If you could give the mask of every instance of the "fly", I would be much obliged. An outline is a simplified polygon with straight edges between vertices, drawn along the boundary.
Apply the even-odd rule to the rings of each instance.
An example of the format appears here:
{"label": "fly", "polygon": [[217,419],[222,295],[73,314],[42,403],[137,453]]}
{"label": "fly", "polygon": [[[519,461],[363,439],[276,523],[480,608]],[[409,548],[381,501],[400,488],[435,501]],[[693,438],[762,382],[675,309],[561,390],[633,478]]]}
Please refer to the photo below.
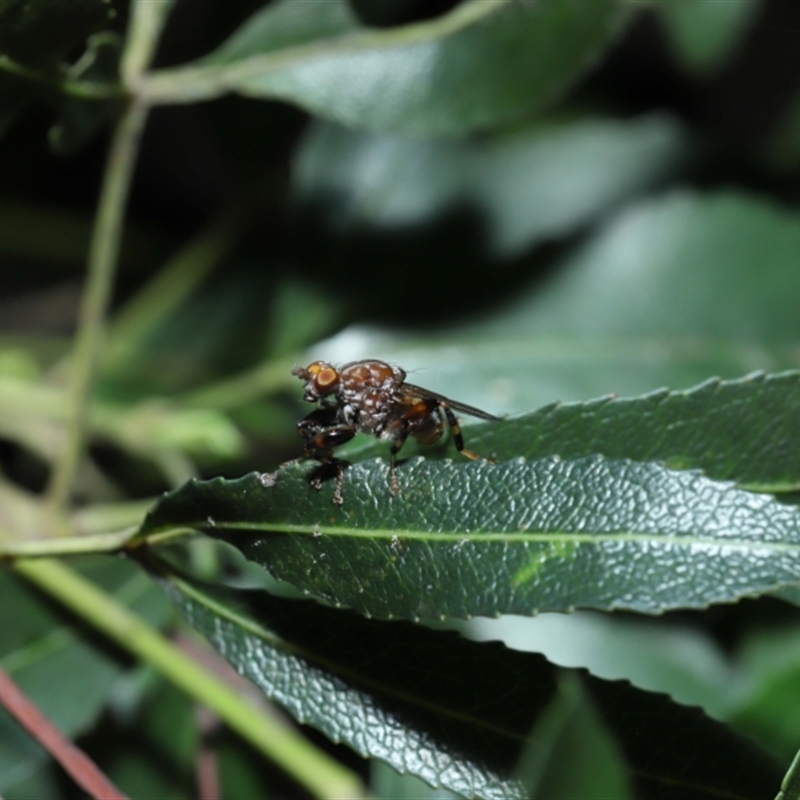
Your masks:
{"label": "fly", "polygon": [[[333,502],[341,505],[344,467],[347,463],[334,456],[333,450],[349,441],[359,432],[367,433],[390,443],[390,488],[397,495],[400,490],[396,472],[396,457],[409,436],[426,445],[434,444],[448,428],[459,453],[470,459],[476,460],[482,457],[466,448],[455,411],[488,421],[499,421],[498,417],[431,391],[405,382],[406,371],[378,360],[363,360],[346,364],[338,369],[327,362],[317,361],[304,368],[297,368],[291,373],[305,381],[304,400],[316,404],[316,408],[297,424],[304,443],[304,455],[288,464],[312,458],[324,467],[335,470],[337,481]],[[317,489],[321,484],[321,479],[313,479],[312,483]]]}

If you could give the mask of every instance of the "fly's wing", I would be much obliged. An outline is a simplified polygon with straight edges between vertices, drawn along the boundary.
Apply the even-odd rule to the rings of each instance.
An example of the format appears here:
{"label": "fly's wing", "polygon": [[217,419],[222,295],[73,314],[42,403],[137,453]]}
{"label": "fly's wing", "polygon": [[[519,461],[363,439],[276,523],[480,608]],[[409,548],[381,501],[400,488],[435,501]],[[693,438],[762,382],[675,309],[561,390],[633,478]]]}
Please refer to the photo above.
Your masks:
{"label": "fly's wing", "polygon": [[454,410],[477,418],[489,421],[501,421],[501,418],[495,416],[476,408],[450,399],[444,396],[421,387],[409,384],[403,384],[402,390],[409,395],[436,400]]}

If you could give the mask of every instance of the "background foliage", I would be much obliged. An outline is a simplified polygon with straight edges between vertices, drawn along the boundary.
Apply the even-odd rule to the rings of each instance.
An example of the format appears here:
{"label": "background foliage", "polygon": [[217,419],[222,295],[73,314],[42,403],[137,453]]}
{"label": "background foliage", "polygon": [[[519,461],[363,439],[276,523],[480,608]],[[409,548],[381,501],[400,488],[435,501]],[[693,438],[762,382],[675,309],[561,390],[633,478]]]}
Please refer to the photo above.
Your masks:
{"label": "background foliage", "polygon": [[[0,667],[132,797],[628,798],[800,797],[793,761],[800,745],[798,658],[800,287],[800,72],[796,44],[800,11],[782,0],[278,0],[151,2],[0,0],[0,614]],[[307,484],[308,465],[276,469],[301,450],[294,426],[303,413],[291,367],[320,357],[338,363],[368,356],[403,365],[416,383],[504,417],[501,423],[464,424],[467,445],[497,462],[466,463],[449,445],[404,448],[398,497],[389,493],[385,444],[361,437],[349,446],[342,508]],[[10,799],[77,796],[71,778],[0,709],[0,796]]]}

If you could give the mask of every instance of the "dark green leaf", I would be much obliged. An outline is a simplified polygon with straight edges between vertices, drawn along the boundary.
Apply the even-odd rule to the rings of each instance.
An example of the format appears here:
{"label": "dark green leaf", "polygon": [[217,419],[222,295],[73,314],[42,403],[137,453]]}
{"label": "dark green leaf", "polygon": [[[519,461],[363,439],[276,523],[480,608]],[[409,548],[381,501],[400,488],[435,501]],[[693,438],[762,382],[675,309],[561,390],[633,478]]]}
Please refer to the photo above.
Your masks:
{"label": "dark green leaf", "polygon": [[346,471],[343,506],[331,504],[332,486],[316,492],[306,484],[307,467],[282,470],[265,485],[256,473],[236,481],[191,482],[164,497],[145,519],[142,535],[189,527],[230,542],[279,578],[302,590],[378,617],[427,618],[568,610],[576,606],[658,613],[668,608],[700,607],[769,591],[796,582],[800,561],[800,513],[794,508],[690,472],[672,472],[654,464],[604,460],[598,457],[571,461],[549,458],[529,463],[522,458],[499,464],[410,461],[399,468],[401,495],[391,494],[386,462],[371,461],[354,465]]}
{"label": "dark green leaf", "polygon": [[150,79],[144,93],[159,102],[195,100],[231,91],[258,97],[286,99],[320,115],[357,127],[427,134],[451,134],[507,124],[532,114],[565,90],[587,68],[620,29],[628,14],[626,5],[615,0],[523,2],[519,0],[474,0],[433,21],[379,31],[360,26],[345,0],[327,0],[322,4],[292,2],[275,3],[259,12],[212,55],[190,67],[160,72]]}
{"label": "dark green leaf", "polygon": [[[527,793],[512,776],[527,735],[557,692],[558,671],[541,656],[516,652],[496,643],[476,644],[451,633],[433,631],[408,623],[384,623],[302,601],[285,600],[259,592],[220,591],[174,578],[164,580],[170,594],[195,629],[207,636],[231,663],[302,722],[318,728],[335,741],[343,741],[362,754],[382,758],[399,770],[473,798],[527,798]],[[649,800],[691,798],[764,798],[776,790],[781,776],[754,748],[699,712],[622,684],[584,678],[585,689],[600,717],[619,742],[639,795]]]}
{"label": "dark green leaf", "polygon": [[[0,664],[66,736],[74,737],[92,724],[104,707],[113,683],[123,672],[126,665],[115,651],[105,649],[72,619],[53,606],[8,570],[0,573],[0,607],[7,611],[0,633]],[[118,599],[130,605],[152,622],[163,622],[169,611],[156,589],[136,567],[117,559],[90,559],[86,567],[88,576],[115,592]],[[0,718],[0,792],[4,795],[39,768],[47,754],[3,712]]]}
{"label": "dark green leaf", "polygon": [[660,343],[705,349],[719,358],[744,356],[743,347],[750,345],[750,359],[761,367],[770,354],[752,350],[755,345],[795,344],[797,333],[797,302],[800,286],[796,258],[800,248],[800,226],[797,213],[742,194],[726,193],[705,196],[684,192],[676,192],[634,208],[621,215],[587,245],[568,257],[555,277],[536,294],[521,301],[491,325],[493,331],[538,334],[576,334],[606,338],[653,336]]}
{"label": "dark green leaf", "polygon": [[379,760],[373,760],[370,765],[370,788],[378,800],[459,800],[464,796],[443,788],[433,788],[412,774],[401,774],[387,763]]}
{"label": "dark green leaf", "polygon": [[[465,434],[470,449],[500,461],[520,456],[533,459],[556,455],[569,460],[598,453],[613,459],[627,458],[639,461],[660,461],[673,468],[698,468],[714,479],[732,480],[745,488],[774,492],[796,491],[800,486],[800,373],[794,372],[770,376],[756,375],[733,381],[711,380],[691,390],[671,392],[665,389],[640,398],[604,398],[583,403],[550,405],[529,415],[497,423],[471,426]],[[387,444],[375,441],[349,452],[360,459],[388,454]],[[448,451],[409,446],[402,451],[405,456],[418,452],[440,456]]]}
{"label": "dark green leaf", "polygon": [[620,615],[586,611],[579,611],[571,614],[548,613],[530,617],[508,615],[495,619],[477,617],[467,621],[450,621],[460,632],[477,641],[499,641],[516,650],[540,653],[559,666],[587,669],[594,676],[608,680],[627,680],[640,689],[665,693],[681,704],[697,706],[716,719],[727,721],[732,703],[738,695],[741,687],[735,667],[709,635],[664,617],[641,619]]}
{"label": "dark green leaf", "polygon": [[795,170],[800,159],[800,98],[796,94],[784,109],[779,120],[773,129],[762,151],[762,155],[769,166],[782,170]]}
{"label": "dark green leaf", "polygon": [[538,720],[522,758],[518,772],[532,800],[609,800],[627,800],[631,798],[630,781],[619,746],[599,715],[576,673],[568,673],[560,680],[557,695]]}
{"label": "dark green leaf", "polygon": [[544,124],[490,140],[455,140],[425,139],[357,132],[331,124],[317,123],[306,138],[298,156],[293,176],[295,191],[303,206],[322,210],[324,223],[336,231],[407,230],[413,226],[431,225],[446,214],[465,207],[476,211],[486,230],[489,247],[504,258],[513,255],[544,238],[562,236],[604,214],[630,195],[650,189],[676,168],[689,149],[681,128],[668,117],[654,115],[632,120],[589,119],[569,124]]}
{"label": "dark green leaf", "polygon": [[[154,689],[139,701],[131,719],[114,719],[115,725],[107,725],[100,735],[103,741],[101,768],[129,798],[150,798],[154,800],[190,800],[197,797],[195,782],[194,767],[198,754],[198,737],[197,708],[190,698],[170,684],[154,676]],[[87,744],[97,744],[97,733]]]}
{"label": "dark green leaf", "polygon": [[[66,800],[63,783],[63,772],[57,764],[36,765],[28,777],[15,783],[12,789],[4,794],[4,800],[40,800],[40,798],[47,798],[47,800]],[[0,714],[6,714],[3,710]]]}
{"label": "dark green leaf", "polygon": [[655,8],[668,34],[679,60],[687,70],[705,75],[723,66],[741,40],[760,5],[757,0],[657,0]]}
{"label": "dark green leaf", "polygon": [[737,652],[738,690],[734,695],[728,717],[739,730],[755,737],[766,746],[783,757],[792,758],[796,753],[800,739],[800,672],[798,666],[800,655],[800,629],[795,625],[777,627],[773,630],[761,631],[748,638]]}

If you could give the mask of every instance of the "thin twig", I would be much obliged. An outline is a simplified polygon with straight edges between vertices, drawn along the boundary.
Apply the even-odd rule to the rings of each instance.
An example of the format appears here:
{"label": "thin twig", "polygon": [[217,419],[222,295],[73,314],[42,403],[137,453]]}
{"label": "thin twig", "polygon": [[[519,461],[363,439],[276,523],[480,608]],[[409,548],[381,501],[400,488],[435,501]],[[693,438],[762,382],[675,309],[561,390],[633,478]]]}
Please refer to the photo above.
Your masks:
{"label": "thin twig", "polygon": [[129,26],[120,63],[123,89],[129,96],[113,132],[89,252],[87,281],[80,308],[74,356],[71,367],[70,415],[66,443],[55,464],[47,496],[49,508],[59,514],[67,504],[71,488],[85,445],[87,420],[91,396],[120,249],[125,210],[142,133],[149,109],[136,90],[141,75],[149,64],[173,2],[168,0],[156,3],[137,0],[132,4]]}
{"label": "thin twig", "polygon": [[124,214],[134,165],[147,113],[146,106],[130,101],[119,119],[112,138],[89,254],[87,283],[82,300],[72,369],[70,399],[70,416],[66,443],[56,462],[48,492],[48,501],[52,510],[61,511],[67,503],[71,488],[85,445],[86,421],[99,353],[102,344],[106,313],[110,298],[120,246]]}
{"label": "thin twig", "polygon": [[66,738],[30,700],[4,670],[0,667],[0,701],[8,711],[61,765],[79,786],[97,800],[127,800],[126,796],[113,784],[87,755]]}

